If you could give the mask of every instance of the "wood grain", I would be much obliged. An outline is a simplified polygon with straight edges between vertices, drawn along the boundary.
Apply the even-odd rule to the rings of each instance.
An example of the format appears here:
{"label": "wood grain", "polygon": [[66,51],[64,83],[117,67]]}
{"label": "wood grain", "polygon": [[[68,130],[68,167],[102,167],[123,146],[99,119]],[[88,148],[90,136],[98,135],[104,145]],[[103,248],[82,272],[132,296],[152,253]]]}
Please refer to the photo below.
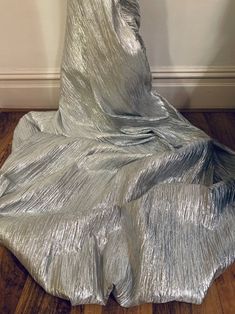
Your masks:
{"label": "wood grain", "polygon": [[[205,314],[235,314],[235,264],[229,267],[222,275],[218,277],[210,288],[202,305],[197,305],[175,302],[171,302],[163,304],[147,304],[127,309],[118,305],[111,295],[106,306],[92,305],[84,305],[72,307],[69,302],[52,296],[48,294],[35,282],[24,268],[12,254],[6,249],[0,246],[0,314],[106,314]],[[210,112],[196,112],[183,112],[183,115],[193,124],[202,129],[212,137],[224,144],[235,150],[235,111],[224,112],[226,111],[218,112],[214,111]],[[11,151],[11,146],[14,130],[19,120],[26,112],[0,112],[0,168]]]}

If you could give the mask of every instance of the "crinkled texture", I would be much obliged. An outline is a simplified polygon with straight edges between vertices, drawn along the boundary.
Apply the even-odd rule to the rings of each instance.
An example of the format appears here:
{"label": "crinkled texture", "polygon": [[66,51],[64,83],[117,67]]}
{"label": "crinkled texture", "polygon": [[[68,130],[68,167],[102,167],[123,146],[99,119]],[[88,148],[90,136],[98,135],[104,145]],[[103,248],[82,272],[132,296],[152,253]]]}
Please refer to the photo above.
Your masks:
{"label": "crinkled texture", "polygon": [[14,132],[12,152],[0,170],[0,242],[14,253],[34,278],[48,293],[70,300],[73,305],[89,303],[106,304],[111,291],[121,306],[129,307],[146,302],[165,302],[173,300],[200,303],[214,279],[235,260],[235,153],[191,124],[164,98],[152,92],[151,76],[143,42],[139,34],[139,6],[137,0],[69,0],[64,52],[61,70],[62,74],[59,107],[58,111],[44,112],[30,112],[21,118]]}

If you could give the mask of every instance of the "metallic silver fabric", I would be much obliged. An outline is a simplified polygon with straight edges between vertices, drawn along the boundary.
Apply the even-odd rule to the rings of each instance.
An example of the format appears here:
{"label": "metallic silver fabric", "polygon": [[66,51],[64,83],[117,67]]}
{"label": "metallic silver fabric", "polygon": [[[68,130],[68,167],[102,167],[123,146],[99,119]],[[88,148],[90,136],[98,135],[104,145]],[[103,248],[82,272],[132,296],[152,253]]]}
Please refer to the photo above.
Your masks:
{"label": "metallic silver fabric", "polygon": [[120,305],[128,307],[147,302],[164,302],[175,300],[196,303],[201,303],[211,283],[235,258],[235,152],[210,137],[187,120],[165,99],[152,91],[151,76],[144,45],[139,34],[140,15],[138,0],[69,0],[64,51],[61,69],[62,76],[58,111],[42,112],[28,112],[19,122],[14,133],[12,152],[0,170],[0,242],[13,252],[34,278],[48,293],[70,300],[73,305],[89,303],[106,304],[111,291]]}

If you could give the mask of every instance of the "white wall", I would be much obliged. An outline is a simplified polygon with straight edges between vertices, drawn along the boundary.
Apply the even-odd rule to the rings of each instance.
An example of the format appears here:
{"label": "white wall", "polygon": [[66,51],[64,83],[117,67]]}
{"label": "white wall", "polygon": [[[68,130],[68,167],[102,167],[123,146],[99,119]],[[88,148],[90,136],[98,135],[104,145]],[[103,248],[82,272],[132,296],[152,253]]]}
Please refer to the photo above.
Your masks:
{"label": "white wall", "polygon": [[[146,45],[154,80],[154,88],[168,99],[178,108],[235,108],[235,38],[234,34],[235,24],[235,0],[140,0],[142,16],[142,26],[141,31]],[[63,47],[66,12],[66,0],[0,0],[0,108],[56,108],[58,103],[59,73]]]}

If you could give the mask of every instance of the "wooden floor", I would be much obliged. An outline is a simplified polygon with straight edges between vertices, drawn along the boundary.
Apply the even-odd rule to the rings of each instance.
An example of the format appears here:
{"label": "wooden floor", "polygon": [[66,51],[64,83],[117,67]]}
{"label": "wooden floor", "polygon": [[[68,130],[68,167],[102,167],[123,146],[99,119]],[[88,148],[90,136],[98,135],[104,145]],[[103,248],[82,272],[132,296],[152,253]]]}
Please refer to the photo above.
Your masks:
{"label": "wooden floor", "polygon": [[[4,248],[0,246],[0,314],[9,314],[13,313],[22,314],[27,313],[38,314],[63,313],[104,314],[164,314],[166,313],[175,314],[179,313],[184,314],[188,313],[201,314],[235,314],[235,264],[233,265],[217,279],[211,287],[202,305],[193,305],[184,303],[172,302],[164,304],[149,304],[129,309],[125,309],[119,306],[111,296],[106,307],[91,305],[79,306],[72,308],[68,302],[46,294],[40,286],[35,283],[24,268],[11,253]],[[184,112],[184,116],[194,124],[205,131],[206,133],[222,142],[224,144],[235,150],[235,112]],[[0,167],[11,151],[11,142],[14,129],[19,119],[24,113],[19,113],[15,112],[7,113],[0,112]]]}

